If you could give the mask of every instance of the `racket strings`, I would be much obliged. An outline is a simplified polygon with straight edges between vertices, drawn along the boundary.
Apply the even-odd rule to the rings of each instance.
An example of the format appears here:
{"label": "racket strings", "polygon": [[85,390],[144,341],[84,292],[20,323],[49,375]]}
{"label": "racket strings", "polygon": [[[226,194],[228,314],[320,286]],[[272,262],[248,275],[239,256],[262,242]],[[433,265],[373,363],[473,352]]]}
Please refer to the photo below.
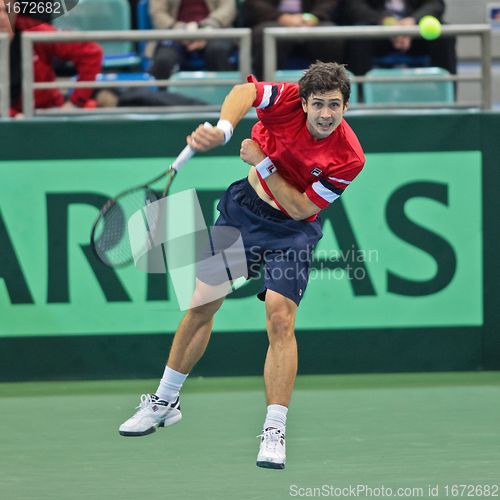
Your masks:
{"label": "racket strings", "polygon": [[[113,201],[102,214],[95,230],[94,241],[96,253],[103,262],[113,267],[117,267],[129,264],[133,261],[133,254],[129,240],[128,225],[128,221],[137,211],[142,210],[152,203],[160,198],[159,193],[148,187],[144,187],[127,193]],[[148,214],[152,214],[151,209]]]}

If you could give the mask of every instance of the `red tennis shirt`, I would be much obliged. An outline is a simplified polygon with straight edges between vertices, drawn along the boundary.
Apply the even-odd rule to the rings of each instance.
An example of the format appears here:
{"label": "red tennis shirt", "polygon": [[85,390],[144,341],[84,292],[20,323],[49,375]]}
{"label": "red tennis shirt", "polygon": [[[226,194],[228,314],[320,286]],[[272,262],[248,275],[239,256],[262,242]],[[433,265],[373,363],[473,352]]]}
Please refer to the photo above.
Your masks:
{"label": "red tennis shirt", "polygon": [[[258,121],[252,129],[252,139],[257,142],[263,151],[273,162],[284,179],[301,192],[305,192],[309,199],[322,210],[337,199],[363,168],[365,161],[364,153],[356,136],[344,119],[329,137],[318,140],[314,139],[306,127],[306,115],[302,108],[298,84],[294,83],[278,83],[258,82],[251,74],[247,80],[256,85],[257,95],[253,105],[257,110]],[[264,190],[271,198],[276,201],[265,182],[260,178]],[[307,220],[315,220],[315,215]],[[284,209],[277,204],[281,210],[286,213]]]}

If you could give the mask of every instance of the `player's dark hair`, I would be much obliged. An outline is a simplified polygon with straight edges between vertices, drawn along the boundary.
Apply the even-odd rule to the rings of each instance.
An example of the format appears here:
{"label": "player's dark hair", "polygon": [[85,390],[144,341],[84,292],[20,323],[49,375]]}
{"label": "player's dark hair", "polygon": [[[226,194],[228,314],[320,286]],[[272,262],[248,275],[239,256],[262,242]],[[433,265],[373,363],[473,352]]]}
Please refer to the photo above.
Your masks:
{"label": "player's dark hair", "polygon": [[333,62],[326,62],[317,61],[311,64],[299,81],[299,96],[307,100],[310,95],[315,94],[320,94],[336,90],[340,90],[345,105],[349,100],[351,89],[351,85],[349,77],[344,65]]}

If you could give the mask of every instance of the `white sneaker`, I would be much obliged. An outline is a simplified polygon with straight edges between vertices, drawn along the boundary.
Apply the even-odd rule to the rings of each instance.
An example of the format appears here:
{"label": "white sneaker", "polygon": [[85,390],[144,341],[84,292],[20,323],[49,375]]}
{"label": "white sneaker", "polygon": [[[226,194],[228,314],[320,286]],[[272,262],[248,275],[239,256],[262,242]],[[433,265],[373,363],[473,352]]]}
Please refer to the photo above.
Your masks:
{"label": "white sneaker", "polygon": [[158,427],[166,427],[174,424],[180,421],[182,417],[179,396],[173,404],[160,399],[155,394],[142,394],[140,403],[137,407],[138,411],[130,418],[119,427],[119,434],[123,436],[143,436],[155,432]]}
{"label": "white sneaker", "polygon": [[256,465],[259,467],[277,469],[285,469],[286,453],[285,438],[284,429],[268,428],[263,431],[262,434],[256,437],[261,437],[260,449],[257,458]]}

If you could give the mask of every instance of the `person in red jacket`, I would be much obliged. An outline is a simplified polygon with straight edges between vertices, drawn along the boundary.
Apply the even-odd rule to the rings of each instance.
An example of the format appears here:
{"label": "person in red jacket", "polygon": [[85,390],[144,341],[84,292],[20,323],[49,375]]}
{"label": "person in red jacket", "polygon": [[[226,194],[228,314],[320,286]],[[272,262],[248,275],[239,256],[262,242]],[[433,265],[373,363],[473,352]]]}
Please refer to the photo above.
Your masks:
{"label": "person in red jacket", "polygon": [[[56,75],[53,69],[52,64],[56,58],[67,61],[71,61],[74,65],[78,75],[78,81],[94,81],[101,68],[103,53],[102,48],[94,42],[74,42],[70,43],[56,42],[49,43],[35,43],[33,63],[34,77],[34,82],[51,82],[56,80]],[[57,31],[53,26],[37,19],[21,15],[15,15],[12,8],[13,1],[9,3],[9,7],[5,4],[4,0],[0,0],[0,31],[9,33],[11,38],[10,51],[10,66],[11,116],[19,116],[22,112],[22,99],[21,93],[22,83],[21,60],[21,33],[26,31],[46,32],[50,33]],[[93,89],[76,89],[67,101],[59,89],[48,89],[46,90],[36,90],[34,94],[35,108],[47,108],[62,107],[67,108],[87,106],[91,100]]]}

